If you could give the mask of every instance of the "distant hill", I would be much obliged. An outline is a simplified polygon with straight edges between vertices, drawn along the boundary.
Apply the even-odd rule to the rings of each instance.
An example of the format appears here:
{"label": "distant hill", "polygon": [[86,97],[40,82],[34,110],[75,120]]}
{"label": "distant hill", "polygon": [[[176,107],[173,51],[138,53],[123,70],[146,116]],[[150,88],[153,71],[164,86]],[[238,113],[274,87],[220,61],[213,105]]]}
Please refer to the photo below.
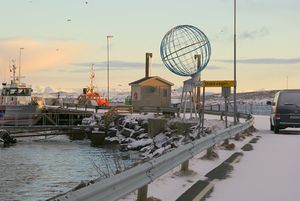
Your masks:
{"label": "distant hill", "polygon": [[[267,90],[263,91],[247,92],[237,93],[237,101],[243,103],[253,103],[264,104],[268,101],[271,101],[273,98],[276,92],[280,91],[278,90]],[[221,94],[212,94],[214,95],[210,95],[206,96],[206,100],[212,103],[215,102],[217,103],[218,102],[223,99],[221,96]],[[233,94],[232,92],[230,99],[231,102],[233,99]]]}

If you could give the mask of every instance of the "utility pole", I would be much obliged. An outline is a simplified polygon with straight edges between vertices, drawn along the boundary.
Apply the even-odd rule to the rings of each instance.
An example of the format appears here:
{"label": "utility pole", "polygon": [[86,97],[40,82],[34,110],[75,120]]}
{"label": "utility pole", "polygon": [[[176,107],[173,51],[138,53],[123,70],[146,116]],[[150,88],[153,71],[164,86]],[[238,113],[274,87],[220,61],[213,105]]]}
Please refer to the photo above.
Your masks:
{"label": "utility pole", "polygon": [[234,0],[234,125],[238,124],[237,123],[237,104],[236,99],[237,93],[236,95],[237,91],[237,87],[236,72],[236,0]]}
{"label": "utility pole", "polygon": [[110,57],[109,52],[110,54],[109,50],[110,46],[109,45],[109,39],[114,37],[112,35],[108,35],[107,38],[107,99],[109,103],[109,74],[110,66],[109,55]]}

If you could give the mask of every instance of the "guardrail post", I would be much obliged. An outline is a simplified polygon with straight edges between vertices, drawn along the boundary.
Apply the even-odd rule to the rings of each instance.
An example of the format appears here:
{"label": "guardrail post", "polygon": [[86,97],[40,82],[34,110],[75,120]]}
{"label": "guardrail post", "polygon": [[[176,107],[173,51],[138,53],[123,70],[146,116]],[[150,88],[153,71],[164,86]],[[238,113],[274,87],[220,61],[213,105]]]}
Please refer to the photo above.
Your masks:
{"label": "guardrail post", "polygon": [[206,157],[209,159],[213,159],[218,156],[216,155],[215,157],[215,151],[214,153],[213,148],[214,146],[211,147],[207,149]]}
{"label": "guardrail post", "polygon": [[147,201],[147,195],[148,189],[148,185],[146,185],[138,189],[137,200],[138,201]]}
{"label": "guardrail post", "polygon": [[229,139],[225,139],[223,144],[226,148],[227,145],[229,145]]}
{"label": "guardrail post", "polygon": [[183,172],[187,172],[188,171],[189,161],[190,160],[187,160],[181,164],[181,171]]}

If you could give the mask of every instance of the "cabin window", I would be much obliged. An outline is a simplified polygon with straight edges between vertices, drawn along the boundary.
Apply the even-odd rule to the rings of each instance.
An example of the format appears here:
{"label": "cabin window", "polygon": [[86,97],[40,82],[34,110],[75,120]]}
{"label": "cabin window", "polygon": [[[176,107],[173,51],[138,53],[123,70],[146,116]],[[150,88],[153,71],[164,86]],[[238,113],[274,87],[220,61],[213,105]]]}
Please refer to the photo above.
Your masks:
{"label": "cabin window", "polygon": [[18,91],[18,95],[21,96],[30,96],[30,89],[26,88],[19,88]]}
{"label": "cabin window", "polygon": [[11,88],[10,90],[9,88],[9,95],[12,95],[16,96],[18,91],[19,90],[15,88]]}

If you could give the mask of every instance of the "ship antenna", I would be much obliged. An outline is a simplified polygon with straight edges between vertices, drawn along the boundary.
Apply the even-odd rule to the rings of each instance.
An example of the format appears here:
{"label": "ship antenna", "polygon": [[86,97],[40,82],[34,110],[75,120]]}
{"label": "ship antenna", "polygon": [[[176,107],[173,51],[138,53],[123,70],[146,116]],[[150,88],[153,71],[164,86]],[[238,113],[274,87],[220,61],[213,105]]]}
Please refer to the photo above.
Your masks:
{"label": "ship antenna", "polygon": [[15,60],[13,59],[11,60],[12,64],[10,67],[10,72],[14,73],[13,74],[12,79],[13,83],[16,83],[16,69]]}

